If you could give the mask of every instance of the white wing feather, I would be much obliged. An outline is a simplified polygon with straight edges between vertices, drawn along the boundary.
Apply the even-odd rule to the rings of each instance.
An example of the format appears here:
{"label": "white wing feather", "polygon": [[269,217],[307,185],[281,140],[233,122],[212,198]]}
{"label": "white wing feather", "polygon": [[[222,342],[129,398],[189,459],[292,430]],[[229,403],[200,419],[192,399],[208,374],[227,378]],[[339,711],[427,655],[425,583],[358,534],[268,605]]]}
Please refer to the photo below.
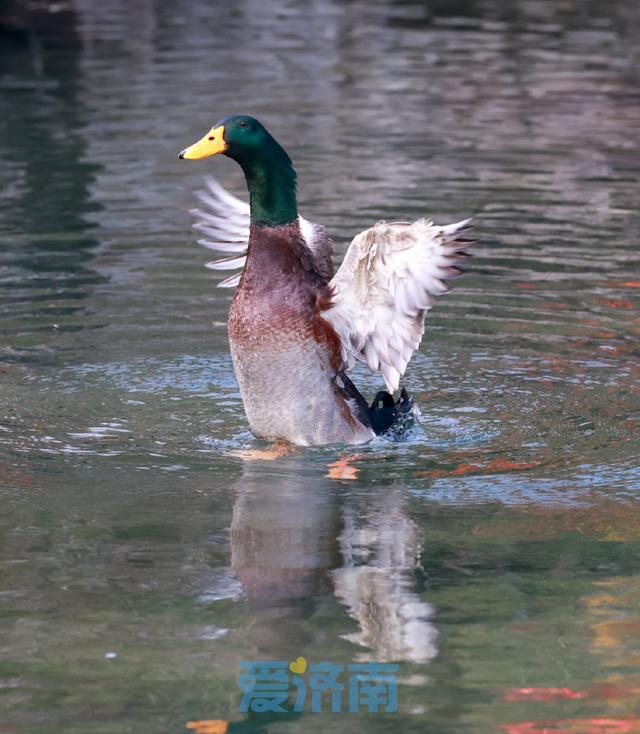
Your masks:
{"label": "white wing feather", "polygon": [[[231,254],[231,256],[207,263],[205,267],[217,270],[244,268],[249,237],[250,217],[249,205],[229,193],[212,176],[206,176],[205,181],[208,190],[195,191],[195,195],[206,208],[189,210],[191,214],[199,219],[192,227],[208,239],[199,239],[197,243],[207,248]],[[240,280],[241,272],[223,280],[217,287],[236,287]]]}
{"label": "white wing feather", "polygon": [[348,250],[342,265],[331,282],[334,306],[322,315],[333,326],[341,340],[344,369],[351,369],[357,360],[364,361],[373,372],[380,370],[390,392],[397,390],[399,382],[414,351],[419,346],[424,330],[425,313],[433,306],[431,296],[449,292],[444,279],[456,277],[463,272],[455,266],[469,255],[462,251],[473,241],[465,238],[470,219],[443,227],[434,226],[430,220],[420,220],[413,224],[380,222],[355,237]]}
{"label": "white wing feather", "polygon": [[[204,179],[207,189],[194,192],[204,207],[190,210],[191,214],[199,220],[192,227],[207,238],[198,240],[198,244],[209,249],[231,254],[231,256],[206,263],[205,267],[215,270],[231,270],[245,267],[250,229],[250,209],[249,204],[237,198],[224,189],[213,176],[206,176]],[[329,278],[333,273],[331,262],[331,241],[327,239],[323,228],[299,216],[299,220],[301,232],[310,249],[318,257],[318,266]],[[238,273],[220,282],[217,287],[237,287],[242,273]]]}

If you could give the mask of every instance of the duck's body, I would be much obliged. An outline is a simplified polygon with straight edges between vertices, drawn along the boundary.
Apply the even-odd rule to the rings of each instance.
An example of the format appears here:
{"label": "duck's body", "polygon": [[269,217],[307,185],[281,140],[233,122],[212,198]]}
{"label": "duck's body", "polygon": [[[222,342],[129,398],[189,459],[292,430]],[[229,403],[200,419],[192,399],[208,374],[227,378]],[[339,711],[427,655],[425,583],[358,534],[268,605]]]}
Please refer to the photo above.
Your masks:
{"label": "duck's body", "polygon": [[356,444],[370,440],[375,434],[372,428],[365,426],[354,414],[354,410],[339,393],[334,379],[342,365],[339,337],[322,315],[330,303],[331,293],[327,280],[319,273],[315,261],[302,236],[298,222],[279,226],[255,225],[251,227],[246,265],[229,311],[229,339],[233,361],[249,423],[256,434],[262,437],[285,439],[299,445],[338,443]]}
{"label": "duck's body", "polygon": [[232,357],[247,416],[253,431],[262,438],[282,438],[298,445],[360,444],[387,430],[412,404],[405,391],[397,404],[388,393],[379,392],[371,408],[344,373],[359,359],[374,371],[380,369],[392,393],[422,335],[425,311],[430,307],[429,293],[447,292],[439,278],[453,277],[461,272],[455,266],[469,241],[459,239],[467,222],[440,229],[423,220],[414,224],[379,224],[355,238],[338,273],[333,277],[330,242],[322,228],[299,217],[295,200],[295,177],[289,157],[258,122],[244,115],[225,118],[202,140],[179,156],[193,159],[220,152],[236,159],[245,172],[250,194],[250,226],[247,234],[247,212],[243,204],[210,181],[211,194],[199,195],[214,213],[197,212],[205,221],[195,226],[214,240],[202,241],[205,246],[236,253],[246,248],[246,253],[209,264],[221,269],[245,265],[242,274],[225,280],[224,286],[238,285],[229,313],[229,338]]}

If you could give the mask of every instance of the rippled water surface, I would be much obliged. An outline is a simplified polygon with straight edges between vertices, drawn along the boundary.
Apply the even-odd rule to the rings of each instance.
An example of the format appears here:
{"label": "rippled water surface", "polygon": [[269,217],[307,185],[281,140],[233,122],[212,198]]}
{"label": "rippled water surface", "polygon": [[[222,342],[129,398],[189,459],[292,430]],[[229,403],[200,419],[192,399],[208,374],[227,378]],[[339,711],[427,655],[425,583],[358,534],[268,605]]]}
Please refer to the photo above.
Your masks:
{"label": "rippled water surface", "polygon": [[[0,470],[1,731],[31,734],[186,732],[187,722],[222,720],[234,732],[475,732],[605,734],[640,731],[640,553],[639,390],[640,6],[633,0],[518,0],[340,1],[79,0],[69,4],[0,4]],[[179,161],[176,154],[226,114],[242,111],[259,117],[290,152],[298,173],[300,211],[329,228],[340,259],[353,235],[378,220],[431,216],[440,224],[475,215],[479,239],[468,273],[430,313],[424,341],[403,379],[419,406],[419,423],[400,440],[378,439],[362,447],[294,448],[256,440],[247,428],[225,335],[230,291],[215,288],[218,276],[202,267],[211,255],[196,244],[188,212],[204,174],[213,172],[232,192],[245,197],[242,173],[231,160]],[[240,712],[239,661],[295,661],[344,665],[374,661],[399,665],[397,712],[357,712],[332,713],[326,693],[321,710],[294,712],[294,686],[286,713]],[[353,379],[368,397],[381,387],[381,379],[357,368]],[[190,730],[210,734],[223,725],[207,723]]]}

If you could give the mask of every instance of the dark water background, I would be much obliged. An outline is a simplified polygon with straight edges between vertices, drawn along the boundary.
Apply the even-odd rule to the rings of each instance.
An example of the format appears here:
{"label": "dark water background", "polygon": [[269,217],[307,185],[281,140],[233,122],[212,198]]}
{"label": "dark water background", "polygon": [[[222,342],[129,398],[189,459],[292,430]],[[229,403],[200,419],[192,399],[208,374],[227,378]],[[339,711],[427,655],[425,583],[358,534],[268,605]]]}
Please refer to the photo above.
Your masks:
{"label": "dark water background", "polygon": [[[0,700],[3,732],[86,734],[185,732],[189,720],[230,720],[229,732],[475,732],[605,734],[640,731],[640,555],[639,388],[640,4],[634,0],[269,1],[143,0],[0,5],[0,534]],[[214,172],[235,194],[245,195],[241,172],[231,160],[181,161],[176,154],[233,111],[257,115],[287,148],[298,172],[300,211],[330,229],[340,259],[353,235],[378,220],[430,216],[442,224],[476,214],[480,241],[469,273],[430,313],[425,340],[403,379],[421,410],[421,422],[402,443],[378,439],[366,447],[278,450],[250,435],[235,382],[225,328],[230,295],[203,266],[211,255],[196,245],[188,213],[205,172]],[[399,664],[398,713],[239,714],[239,660],[294,660],[300,655],[310,662],[392,661]],[[353,379],[370,396],[382,381],[357,368]]]}

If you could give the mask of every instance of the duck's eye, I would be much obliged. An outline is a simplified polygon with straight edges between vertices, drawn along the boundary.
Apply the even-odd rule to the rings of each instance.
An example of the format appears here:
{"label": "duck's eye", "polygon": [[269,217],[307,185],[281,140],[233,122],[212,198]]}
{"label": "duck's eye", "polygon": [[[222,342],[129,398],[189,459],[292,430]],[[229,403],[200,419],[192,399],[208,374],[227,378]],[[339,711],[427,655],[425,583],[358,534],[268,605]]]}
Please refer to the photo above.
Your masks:
{"label": "duck's eye", "polygon": [[242,120],[238,123],[241,128],[247,128],[248,126],[248,122],[244,120]]}

